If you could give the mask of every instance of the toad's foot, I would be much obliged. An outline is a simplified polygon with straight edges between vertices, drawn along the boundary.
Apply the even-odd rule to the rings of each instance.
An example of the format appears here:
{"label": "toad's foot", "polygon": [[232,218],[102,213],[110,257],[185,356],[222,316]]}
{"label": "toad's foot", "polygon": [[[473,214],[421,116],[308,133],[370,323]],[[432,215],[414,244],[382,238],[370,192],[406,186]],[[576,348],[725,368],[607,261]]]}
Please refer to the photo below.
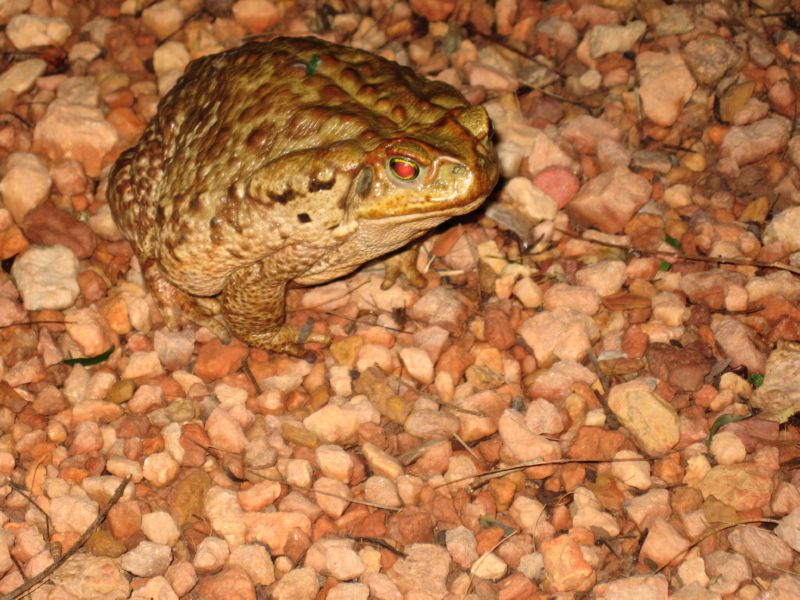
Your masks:
{"label": "toad's foot", "polygon": [[396,281],[401,273],[414,287],[420,288],[424,287],[427,282],[426,277],[416,268],[420,246],[416,243],[410,247],[392,255],[384,260],[385,268],[385,273],[381,288],[385,290],[390,288]]}
{"label": "toad's foot", "polygon": [[164,278],[154,261],[150,260],[145,262],[143,274],[169,330],[178,330],[183,319],[187,320],[199,326],[205,327],[226,344],[230,341],[230,334],[225,324],[212,316],[220,312],[220,303],[212,298],[195,298],[178,289]]}
{"label": "toad's foot", "polygon": [[249,344],[263,349],[286,354],[302,358],[307,356],[308,351],[302,346],[307,343],[318,343],[326,345],[330,343],[330,339],[328,335],[316,332],[307,332],[302,328],[284,324],[279,326],[261,331],[244,333],[240,337]]}

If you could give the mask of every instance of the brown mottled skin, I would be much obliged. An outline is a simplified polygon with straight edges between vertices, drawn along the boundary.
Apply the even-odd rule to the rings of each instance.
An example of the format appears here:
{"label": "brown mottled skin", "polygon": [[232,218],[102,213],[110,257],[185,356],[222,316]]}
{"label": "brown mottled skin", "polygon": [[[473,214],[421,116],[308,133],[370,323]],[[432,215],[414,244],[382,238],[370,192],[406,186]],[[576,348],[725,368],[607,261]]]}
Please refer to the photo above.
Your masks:
{"label": "brown mottled skin", "polygon": [[279,38],[267,43],[253,43],[195,61],[164,99],[137,145],[122,154],[110,174],[108,197],[113,216],[123,235],[130,241],[169,326],[174,327],[182,315],[227,339],[227,328],[210,315],[221,311],[231,332],[256,347],[299,354],[301,342],[327,340],[317,333],[303,339],[298,330],[284,323],[284,293],[286,284],[313,285],[345,275],[369,260],[395,250],[450,217],[479,207],[498,179],[498,163],[489,137],[490,123],[483,107],[470,107],[461,94],[449,85],[423,79],[407,68],[368,53],[310,38]]}

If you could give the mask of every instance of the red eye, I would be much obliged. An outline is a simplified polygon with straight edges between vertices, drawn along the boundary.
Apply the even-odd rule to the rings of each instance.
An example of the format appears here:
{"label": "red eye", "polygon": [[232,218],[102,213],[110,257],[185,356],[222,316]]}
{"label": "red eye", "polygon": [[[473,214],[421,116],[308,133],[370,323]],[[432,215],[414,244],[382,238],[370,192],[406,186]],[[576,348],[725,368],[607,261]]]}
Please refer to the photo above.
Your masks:
{"label": "red eye", "polygon": [[390,167],[395,176],[404,181],[411,181],[417,178],[420,172],[420,166],[408,158],[392,157],[389,162]]}

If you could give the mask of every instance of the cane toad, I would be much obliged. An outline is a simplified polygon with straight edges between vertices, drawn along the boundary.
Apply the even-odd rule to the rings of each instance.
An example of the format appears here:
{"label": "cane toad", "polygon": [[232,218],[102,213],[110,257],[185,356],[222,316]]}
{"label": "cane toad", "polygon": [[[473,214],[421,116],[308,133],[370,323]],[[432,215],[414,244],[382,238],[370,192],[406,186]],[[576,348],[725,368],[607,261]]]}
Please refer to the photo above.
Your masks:
{"label": "cane toad", "polygon": [[[489,137],[490,121],[483,107],[471,107],[459,92],[445,83],[425,80],[410,69],[366,52],[312,38],[279,38],[269,42],[255,42],[194,61],[162,101],[138,143],[121,155],[110,173],[108,197],[112,214],[123,236],[129,240],[168,326],[175,327],[181,315],[225,338],[228,330],[256,347],[298,354],[304,341],[325,341],[319,333],[306,337],[284,322],[284,295],[287,284],[314,285],[345,275],[369,260],[395,250],[451,216],[467,213],[480,205],[498,180],[498,161]],[[227,328],[211,316],[221,310]]]}

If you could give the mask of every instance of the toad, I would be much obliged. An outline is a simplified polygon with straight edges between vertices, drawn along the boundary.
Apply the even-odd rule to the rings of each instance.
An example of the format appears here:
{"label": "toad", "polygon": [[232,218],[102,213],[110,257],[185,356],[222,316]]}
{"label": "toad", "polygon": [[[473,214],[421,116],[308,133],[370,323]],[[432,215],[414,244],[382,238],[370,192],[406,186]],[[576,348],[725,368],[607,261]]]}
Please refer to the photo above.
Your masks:
{"label": "toad", "polygon": [[[452,216],[477,209],[497,183],[499,167],[490,137],[490,121],[484,108],[472,105],[452,86],[418,76],[412,70],[367,52],[308,37],[246,43],[241,47],[195,60],[162,101],[138,143],[120,156],[109,176],[108,198],[112,214],[123,236],[129,240],[168,327],[175,328],[183,317],[227,339],[229,331],[247,343],[265,349],[301,355],[303,342],[327,342],[324,334],[306,334],[285,322],[285,290],[288,284],[315,285],[343,276],[370,260],[396,250]],[[213,316],[221,312],[224,323]]]}

